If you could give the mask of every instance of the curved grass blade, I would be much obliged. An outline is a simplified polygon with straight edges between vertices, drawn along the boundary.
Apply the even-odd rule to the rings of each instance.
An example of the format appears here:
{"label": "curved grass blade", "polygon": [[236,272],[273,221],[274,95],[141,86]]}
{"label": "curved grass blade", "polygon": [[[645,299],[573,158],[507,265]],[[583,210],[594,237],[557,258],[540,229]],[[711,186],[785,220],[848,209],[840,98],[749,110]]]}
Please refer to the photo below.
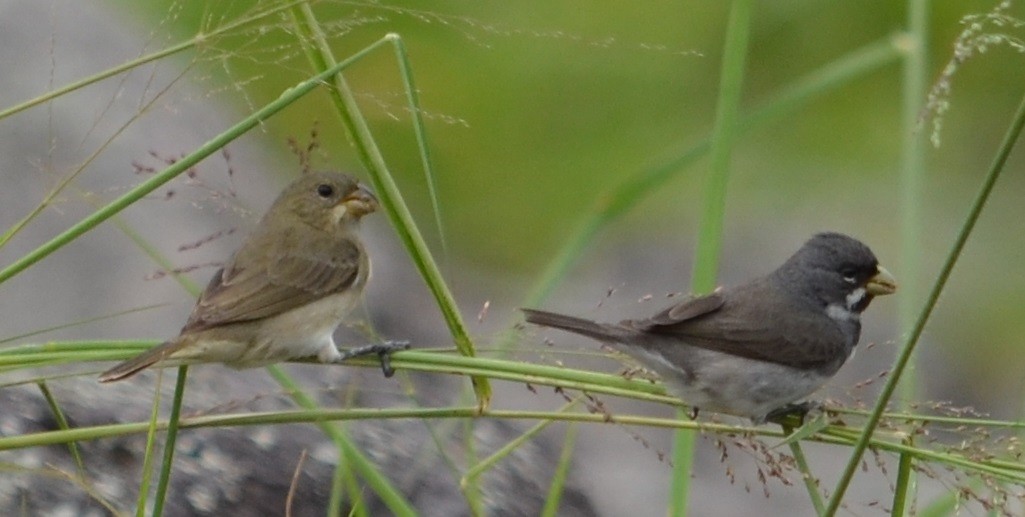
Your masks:
{"label": "curved grass blade", "polygon": [[[343,123],[351,135],[361,162],[367,170],[377,194],[396,231],[435,298],[453,337],[455,345],[461,354],[470,357],[476,356],[475,347],[454,299],[389,170],[350,88],[341,74],[329,74],[334,87],[328,92]],[[317,71],[337,68],[333,54],[310,6],[304,3],[291,11],[299,35],[311,64]],[[484,376],[475,376],[470,379],[481,411],[488,407],[491,397],[490,385]],[[396,45],[401,38],[392,32],[366,48],[365,53],[386,44]],[[421,117],[420,112],[414,105],[411,109],[414,120]],[[412,85],[411,79],[407,78],[406,85]]]}
{"label": "curved grass blade", "polygon": [[826,509],[825,514],[829,516],[835,515],[851,482],[866,449],[886,407],[897,386],[928,320],[950,276],[1006,162],[1025,125],[1025,95],[1024,95],[979,191],[969,210],[967,217],[950,251],[915,324],[903,345],[884,386],[858,440]]}
{"label": "curved grass blade", "polygon": [[312,90],[322,85],[333,76],[360,59],[373,48],[368,48],[355,54],[324,71],[288,89],[277,99],[269,103],[230,128],[207,142],[194,151],[77,223],[71,227],[0,271],[0,283],[4,282],[90,230],[198,163],[257,125],[266,120]]}

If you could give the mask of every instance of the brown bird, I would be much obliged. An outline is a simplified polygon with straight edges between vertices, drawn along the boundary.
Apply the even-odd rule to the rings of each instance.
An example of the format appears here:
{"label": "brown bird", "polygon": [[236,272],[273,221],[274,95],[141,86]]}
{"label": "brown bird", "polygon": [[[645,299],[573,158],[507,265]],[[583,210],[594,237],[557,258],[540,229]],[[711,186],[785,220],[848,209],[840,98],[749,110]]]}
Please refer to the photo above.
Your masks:
{"label": "brown bird", "polygon": [[633,357],[662,376],[669,391],[693,407],[747,417],[757,424],[799,408],[789,404],[808,396],[829,380],[852,354],[860,336],[860,316],[875,296],[891,294],[897,289],[895,279],[880,265],[871,250],[856,239],[835,232],[815,235],[775,271],[747,283],[683,301],[648,319],[627,320],[617,324],[604,324],[570,316],[523,308],[528,322],[580,334],[602,341]]}
{"label": "brown bird", "polygon": [[335,363],[358,355],[375,354],[380,356],[385,376],[393,374],[387,354],[409,346],[403,342],[388,342],[361,347],[340,353],[333,341],[333,332],[357,304],[370,274],[370,262],[357,233],[357,224],[361,217],[378,209],[377,200],[368,189],[347,175],[330,172],[304,174],[284,190],[235,254],[213,277],[199,298],[187,322],[177,337],[113,367],[100,376],[101,383],[121,380],[158,363],[162,366],[190,363],[219,362],[235,368],[257,367],[291,359],[315,356],[323,363]]}

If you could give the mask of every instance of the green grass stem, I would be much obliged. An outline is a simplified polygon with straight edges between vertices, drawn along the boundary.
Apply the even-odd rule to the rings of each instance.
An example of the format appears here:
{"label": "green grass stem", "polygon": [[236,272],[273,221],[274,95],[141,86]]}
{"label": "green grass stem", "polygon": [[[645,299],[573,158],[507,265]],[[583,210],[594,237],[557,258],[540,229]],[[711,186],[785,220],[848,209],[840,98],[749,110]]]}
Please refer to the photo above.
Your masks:
{"label": "green grass stem", "polygon": [[[739,132],[739,114],[753,5],[753,0],[733,0],[727,24],[715,118],[710,145],[711,161],[703,198],[705,203],[700,223],[691,279],[691,291],[700,294],[710,292],[716,285],[719,258],[721,251],[723,226],[726,212],[726,200],[731,158]],[[696,437],[692,431],[677,431],[674,435],[672,476],[668,514],[675,517],[684,517],[687,513]],[[685,418],[686,414],[680,410],[678,417]]]}
{"label": "green grass stem", "polygon": [[869,417],[830,499],[824,515],[832,516],[836,514],[874,432],[911,356],[929,318],[950,276],[1006,162],[1009,155],[1025,126],[1025,97],[1023,97],[978,193],[932,288],[915,324],[903,345],[887,380]]}
{"label": "green grass stem", "polygon": [[[474,346],[454,298],[444,279],[389,170],[365,119],[360,111],[354,95],[341,74],[330,74],[331,84],[335,87],[328,91],[338,114],[351,136],[361,162],[367,170],[376,192],[400,240],[405,246],[418,270],[434,296],[453,337],[456,348],[465,356],[475,356]],[[295,27],[312,66],[318,71],[331,69],[336,66],[333,54],[310,6],[304,3],[291,10]],[[486,377],[472,377],[471,381],[479,408],[485,409],[490,402],[491,390]],[[402,52],[399,35],[391,33],[367,48],[375,48],[386,43],[395,46],[397,52]],[[422,116],[418,106],[410,106],[414,121]],[[422,129],[423,121],[414,122],[414,127]],[[407,77],[404,84],[413,85],[411,77]],[[417,130],[418,139],[424,136]],[[427,144],[421,141],[421,148]],[[409,98],[415,100],[415,95]]]}

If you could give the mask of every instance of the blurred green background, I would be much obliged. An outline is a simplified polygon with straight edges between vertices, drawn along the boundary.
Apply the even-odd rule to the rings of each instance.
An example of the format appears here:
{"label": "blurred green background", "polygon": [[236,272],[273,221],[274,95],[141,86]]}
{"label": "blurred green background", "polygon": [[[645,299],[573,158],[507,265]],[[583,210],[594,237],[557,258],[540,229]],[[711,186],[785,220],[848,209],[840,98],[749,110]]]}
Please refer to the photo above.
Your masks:
{"label": "blurred green background", "polygon": [[[580,220],[593,210],[601,196],[631,176],[666,163],[708,135],[713,122],[728,2],[646,2],[642,6],[611,2],[317,2],[314,8],[338,57],[349,55],[392,31],[406,42],[428,121],[429,143],[436,164],[451,267],[514,278],[535,277]],[[917,275],[929,283],[953,238],[1025,83],[1024,57],[1007,45],[996,45],[962,65],[953,82],[950,110],[943,119],[942,147],[927,149],[920,240],[923,261],[911,272],[900,256],[900,155],[905,136],[901,120],[901,67],[898,59],[743,135],[734,151],[723,256],[771,242],[789,250],[817,229],[838,229],[863,237],[899,275]],[[1021,236],[1022,152],[1014,155],[927,335],[967,377],[992,372],[1002,388],[1021,393],[1020,337],[1025,333]],[[899,2],[825,2],[797,0],[759,3],[754,14],[741,113],[747,113],[799,78],[864,47],[896,36],[905,27],[905,6]],[[241,114],[276,97],[285,88],[311,73],[281,15],[206,45],[183,59],[195,59],[196,76],[229,93],[217,96]],[[601,251],[630,245],[635,253],[665,254],[680,260],[680,276],[669,283],[684,288],[703,195],[706,160],[687,167],[599,238]],[[394,174],[426,230],[432,235],[430,207],[393,54],[382,50],[347,72]],[[361,170],[323,94],[315,94],[267,123],[267,142],[305,137],[316,123],[322,150],[321,165]],[[137,23],[184,38],[263,8],[255,2],[122,3]],[[927,57],[930,77],[936,78],[951,55],[965,15],[990,11],[993,1],[944,1],[930,5]],[[505,295],[515,299],[526,292],[527,282],[518,282]],[[282,171],[295,160],[282,144]],[[1021,27],[1005,26],[998,31],[1021,38]],[[1022,19],[1021,5],[1008,12]],[[1016,413],[1020,396],[1007,409]]]}
{"label": "blurred green background", "polygon": [[[394,54],[378,50],[346,72],[398,184],[428,238],[480,345],[489,346],[560,249],[624,182],[667,167],[712,134],[729,2],[359,2],[323,1],[312,5],[337,56],[349,56],[393,31],[406,42],[427,125],[448,249],[442,252]],[[1024,26],[1009,19],[1001,26],[986,22],[982,31],[1007,37],[962,63],[954,77],[939,148],[926,144],[924,184],[910,197],[902,191],[902,156],[910,138],[904,123],[902,45],[907,16],[903,2],[782,0],[755,4],[740,114],[745,120],[801,79],[868,48],[889,49],[889,61],[742,133],[732,154],[720,280],[731,284],[773,268],[817,230],[839,230],[862,238],[904,285],[898,296],[876,301],[866,315],[863,342],[881,345],[859,353],[823,393],[871,400],[871,390],[851,387],[889,367],[900,334],[899,306],[914,314],[947,253],[1025,87]],[[0,127],[0,227],[6,229],[39,205],[47,190],[80,169],[81,196],[70,188],[0,252],[5,265],[95,209],[88,201],[107,201],[140,181],[135,164],[161,168],[165,159],[187,153],[312,73],[285,13],[277,13],[181,52],[4,119]],[[946,400],[1005,418],[1020,417],[1025,400],[1025,288],[1023,216],[1025,153],[1015,150],[919,345],[920,400]],[[192,274],[201,285],[244,230],[196,252],[177,247],[231,227],[246,230],[277,190],[300,168],[287,140],[304,145],[316,131],[313,166],[337,168],[366,176],[323,91],[318,90],[228,146],[232,158],[213,157],[202,164],[199,185],[181,179],[123,213],[127,225],[155,244],[176,266],[202,266]],[[5,108],[79,79],[270,10],[279,2],[115,1],[63,10],[59,3],[16,2],[23,17],[0,17],[0,107]],[[105,224],[12,280],[0,300],[0,338],[161,303],[166,307],[46,334],[55,339],[154,338],[174,334],[194,300],[170,281],[149,281],[155,263],[111,224]],[[671,167],[671,178],[599,233],[544,307],[609,320],[652,312],[666,291],[687,291],[710,163],[704,157],[684,167]],[[374,322],[421,347],[450,345],[440,319],[383,216],[366,221],[367,239],[376,253],[368,306]],[[642,500],[653,515],[663,511],[669,468],[618,428],[590,425],[578,461],[607,503],[611,515]],[[968,14],[990,12],[996,0],[946,0],[929,4],[926,83],[939,79]],[[596,344],[530,330],[515,334],[520,351],[542,351],[542,362],[574,358],[546,351],[594,353]],[[546,402],[517,386],[499,383],[496,403],[516,407]],[[914,93],[911,107],[925,122],[915,137],[924,143],[932,130],[924,89]],[[701,447],[706,472],[722,473],[721,462],[713,447]],[[669,432],[644,428],[655,450],[668,451]],[[624,499],[619,472],[647,476]],[[918,204],[920,225],[903,230],[909,198]],[[606,358],[586,366],[610,372],[618,366]],[[473,321],[485,300],[492,301],[489,319]],[[920,258],[910,262],[902,250],[910,238]],[[1019,0],[1006,13],[1025,20],[1025,8]],[[221,370],[209,366],[195,373],[219,379]],[[716,499],[694,503],[711,515]],[[765,502],[755,493],[746,504],[760,509]],[[258,374],[231,373],[240,384]],[[230,187],[237,197],[216,199]],[[96,404],[116,399],[102,392]]]}
{"label": "blurred green background", "polygon": [[[582,211],[590,210],[597,196],[630,175],[662,163],[709,133],[714,114],[727,2],[652,2],[630,10],[615,2],[408,2],[317,2],[316,9],[338,56],[347,56],[392,31],[405,39],[429,122],[431,148],[438,165],[444,214],[453,236],[454,251],[493,266],[528,271],[545,259]],[[752,210],[791,211],[806,203],[830,204],[847,215],[895,207],[901,141],[900,66],[895,62],[744,136],[738,144],[731,188],[730,222],[742,226]],[[870,43],[895,35],[903,26],[903,5],[895,2],[829,2],[791,1],[757,5],[745,80],[744,106],[751,109],[794,80]],[[982,58],[972,60],[956,78],[941,149],[929,151],[929,169],[937,207],[957,218],[958,195],[977,178],[1004,128],[1002,116],[1014,107],[1023,73],[1020,57],[1000,47]],[[227,95],[241,114],[272,99],[310,73],[283,21],[275,18],[258,39],[251,30],[214,41],[195,56],[210,81],[235,83],[246,95]],[[428,207],[394,58],[390,52],[379,52],[347,73],[362,100],[390,164],[414,204],[424,212]],[[212,26],[253,12],[256,3],[151,2],[130,7],[144,24],[168,26],[183,39]],[[268,123],[272,138],[303,137],[316,121],[331,165],[359,170],[323,95],[316,95]],[[693,229],[693,206],[700,202],[704,163],[686,170],[636,215],[651,228],[675,234]],[[937,2],[932,9],[930,37],[931,69],[937,74],[949,55],[962,15],[989,10],[994,2]],[[875,194],[877,206],[856,206],[846,201],[867,191]],[[766,188],[786,189],[786,203],[765,192]],[[168,10],[175,5],[182,12],[169,21]],[[542,224],[551,230],[540,234],[533,229]]]}

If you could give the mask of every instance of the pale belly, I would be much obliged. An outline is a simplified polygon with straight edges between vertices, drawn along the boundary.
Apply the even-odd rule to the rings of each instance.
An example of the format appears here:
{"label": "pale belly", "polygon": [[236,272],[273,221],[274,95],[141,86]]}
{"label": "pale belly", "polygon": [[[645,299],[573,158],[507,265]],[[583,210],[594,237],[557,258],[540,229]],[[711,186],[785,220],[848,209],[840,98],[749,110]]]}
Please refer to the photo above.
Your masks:
{"label": "pale belly", "polygon": [[226,328],[211,329],[197,334],[194,341],[173,354],[171,358],[185,361],[220,362],[236,368],[256,367],[291,359],[315,356],[324,363],[337,360],[340,356],[333,339],[333,333],[355,306],[359,299],[356,293],[342,292],[267,319]]}
{"label": "pale belly", "polygon": [[693,355],[688,362],[692,371],[692,376],[669,364],[660,354],[635,349],[629,349],[630,354],[658,373],[667,385],[667,390],[691,406],[701,409],[747,417],[760,423],[771,411],[800,400],[812,394],[828,380],[827,376],[815,371],[803,370],[787,366],[739,357],[702,349],[693,349]]}

